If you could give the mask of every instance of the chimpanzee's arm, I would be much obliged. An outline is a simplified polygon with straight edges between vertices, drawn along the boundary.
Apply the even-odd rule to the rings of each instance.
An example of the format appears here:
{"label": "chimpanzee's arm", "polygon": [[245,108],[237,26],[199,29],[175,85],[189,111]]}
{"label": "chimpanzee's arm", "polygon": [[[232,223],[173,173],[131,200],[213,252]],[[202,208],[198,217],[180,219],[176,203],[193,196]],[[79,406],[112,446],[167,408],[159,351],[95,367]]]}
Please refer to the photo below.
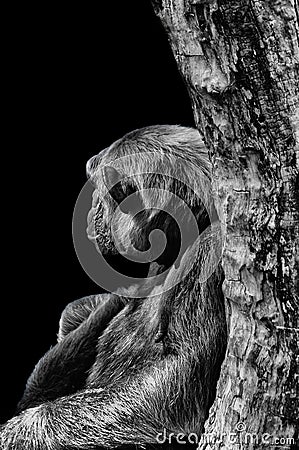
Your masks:
{"label": "chimpanzee's arm", "polygon": [[113,317],[117,315],[124,306],[125,302],[123,298],[116,295],[108,294],[103,294],[98,305],[80,325],[68,334],[57,344],[46,353],[37,364],[27,383],[24,395],[18,405],[17,412],[44,402],[50,400],[75,392],[83,387],[87,376],[87,371],[91,368],[96,356],[96,350],[98,337],[106,327]]}
{"label": "chimpanzee's arm", "polygon": [[70,448],[74,450],[93,449],[99,446],[111,448],[126,444],[153,443],[157,442],[157,436],[162,440],[164,428],[168,432],[188,432],[187,423],[195,423],[202,424],[203,419],[199,404],[196,412],[194,405],[199,401],[191,396],[185,399],[187,393],[180,389],[181,372],[188,373],[187,362],[173,356],[162,360],[150,369],[124,385],[108,389],[85,390],[29,409],[9,421],[2,430],[1,438],[2,448],[13,450],[60,450]]}
{"label": "chimpanzee's arm", "polygon": [[59,323],[58,342],[59,342],[72,331],[78,327],[97,307],[97,306],[107,298],[107,294],[101,294],[97,295],[92,295],[81,298],[76,300],[72,302],[67,305],[62,313]]}

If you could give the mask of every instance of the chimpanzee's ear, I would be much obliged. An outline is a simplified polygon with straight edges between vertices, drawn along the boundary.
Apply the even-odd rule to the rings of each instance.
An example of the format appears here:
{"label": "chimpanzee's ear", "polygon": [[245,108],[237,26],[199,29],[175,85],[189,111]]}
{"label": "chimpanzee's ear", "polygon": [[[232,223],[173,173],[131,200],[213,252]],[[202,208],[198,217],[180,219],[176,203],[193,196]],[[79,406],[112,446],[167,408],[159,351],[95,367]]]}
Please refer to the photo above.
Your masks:
{"label": "chimpanzee's ear", "polygon": [[119,206],[122,212],[128,214],[132,214],[143,209],[143,203],[140,196],[130,181],[124,191],[121,181],[123,177],[121,175],[116,169],[110,166],[104,166],[103,171],[104,182],[109,191],[109,193]]}

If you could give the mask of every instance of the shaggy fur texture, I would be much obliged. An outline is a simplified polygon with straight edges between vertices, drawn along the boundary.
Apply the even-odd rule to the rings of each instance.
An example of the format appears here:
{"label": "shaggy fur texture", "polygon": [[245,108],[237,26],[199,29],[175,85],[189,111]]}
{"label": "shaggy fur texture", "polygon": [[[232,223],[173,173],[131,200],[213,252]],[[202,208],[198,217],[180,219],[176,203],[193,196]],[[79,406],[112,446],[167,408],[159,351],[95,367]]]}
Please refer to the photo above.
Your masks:
{"label": "shaggy fur texture", "polygon": [[[213,399],[226,346],[226,328],[222,289],[222,271],[219,265],[206,282],[200,283],[200,277],[218,256],[220,229],[208,227],[207,212],[200,200],[174,180],[175,174],[186,167],[173,167],[176,155],[191,161],[188,177],[195,190],[200,187],[206,208],[211,212],[209,175],[210,167],[206,151],[196,130],[173,126],[157,126],[131,132],[88,163],[88,173],[100,190],[103,184],[100,167],[109,164],[121,155],[151,151],[169,159],[173,172],[163,177],[154,173],[159,167],[152,167],[148,156],[134,159],[127,168],[128,184],[123,183],[106,203],[99,205],[95,199],[93,214],[96,218],[96,233],[99,246],[108,253],[115,253],[109,222],[115,200],[130,190],[137,191],[151,185],[181,194],[195,215],[201,230],[205,229],[204,235],[194,240],[184,250],[178,266],[172,266],[171,252],[167,251],[159,263],[155,262],[149,269],[151,274],[159,273],[162,267],[171,267],[164,280],[164,293],[143,298],[126,298],[110,294],[86,297],[68,305],[61,318],[57,344],[39,362],[28,381],[24,395],[18,407],[18,414],[1,427],[1,450],[57,450],[113,448],[133,444],[155,444],[157,435],[166,429],[167,433],[201,433]],[[119,215],[121,241],[126,245],[128,235],[143,250],[146,242],[141,233],[154,229],[158,222],[171,240],[173,225],[165,216],[159,223],[158,216],[164,211],[146,214],[136,219],[126,212]],[[164,208],[168,199],[166,195],[155,200],[159,211]],[[143,194],[140,199],[146,208],[152,207],[152,201]],[[151,172],[147,177],[133,176],[149,167]],[[172,288],[173,280],[180,280],[183,273],[187,276]]]}

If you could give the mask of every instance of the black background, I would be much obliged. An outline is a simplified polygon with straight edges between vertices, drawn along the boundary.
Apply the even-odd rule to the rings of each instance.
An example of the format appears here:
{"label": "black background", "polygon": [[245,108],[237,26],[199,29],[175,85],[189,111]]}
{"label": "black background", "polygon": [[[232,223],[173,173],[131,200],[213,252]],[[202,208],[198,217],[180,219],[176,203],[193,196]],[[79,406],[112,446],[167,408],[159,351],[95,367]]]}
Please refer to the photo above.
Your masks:
{"label": "black background", "polygon": [[25,28],[24,35],[20,36],[16,79],[19,95],[12,108],[18,117],[12,135],[21,141],[16,151],[10,153],[6,171],[10,177],[2,196],[10,199],[4,210],[6,232],[3,245],[8,244],[8,257],[4,256],[5,273],[3,303],[1,335],[3,364],[1,390],[1,422],[12,416],[17,402],[21,397],[26,381],[38,359],[55,343],[60,314],[67,303],[82,296],[99,292],[99,287],[90,280],[78,262],[73,246],[71,229],[73,208],[77,197],[85,181],[85,162],[93,155],[130,130],[147,125],[167,123],[193,126],[193,118],[186,89],[178,71],[163,29],[153,12],[149,1],[137,0],[128,2],[106,2],[95,11],[86,11],[73,17],[71,11],[41,11],[35,26]]}

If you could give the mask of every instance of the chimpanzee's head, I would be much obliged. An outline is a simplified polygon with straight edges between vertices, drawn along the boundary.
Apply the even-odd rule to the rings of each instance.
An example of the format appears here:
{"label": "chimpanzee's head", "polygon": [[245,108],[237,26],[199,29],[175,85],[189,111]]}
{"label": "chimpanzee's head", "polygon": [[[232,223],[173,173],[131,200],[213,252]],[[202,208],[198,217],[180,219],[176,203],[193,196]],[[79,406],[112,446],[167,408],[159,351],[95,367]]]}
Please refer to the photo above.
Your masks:
{"label": "chimpanzee's head", "polygon": [[146,270],[148,261],[155,261],[166,269],[174,263],[180,253],[209,225],[213,212],[210,188],[210,164],[207,151],[197,130],[178,126],[152,126],[130,132],[87,162],[87,175],[94,185],[93,204],[88,217],[88,234],[90,239],[94,239],[99,251],[107,258],[116,257],[127,258],[128,267],[132,259]]}

